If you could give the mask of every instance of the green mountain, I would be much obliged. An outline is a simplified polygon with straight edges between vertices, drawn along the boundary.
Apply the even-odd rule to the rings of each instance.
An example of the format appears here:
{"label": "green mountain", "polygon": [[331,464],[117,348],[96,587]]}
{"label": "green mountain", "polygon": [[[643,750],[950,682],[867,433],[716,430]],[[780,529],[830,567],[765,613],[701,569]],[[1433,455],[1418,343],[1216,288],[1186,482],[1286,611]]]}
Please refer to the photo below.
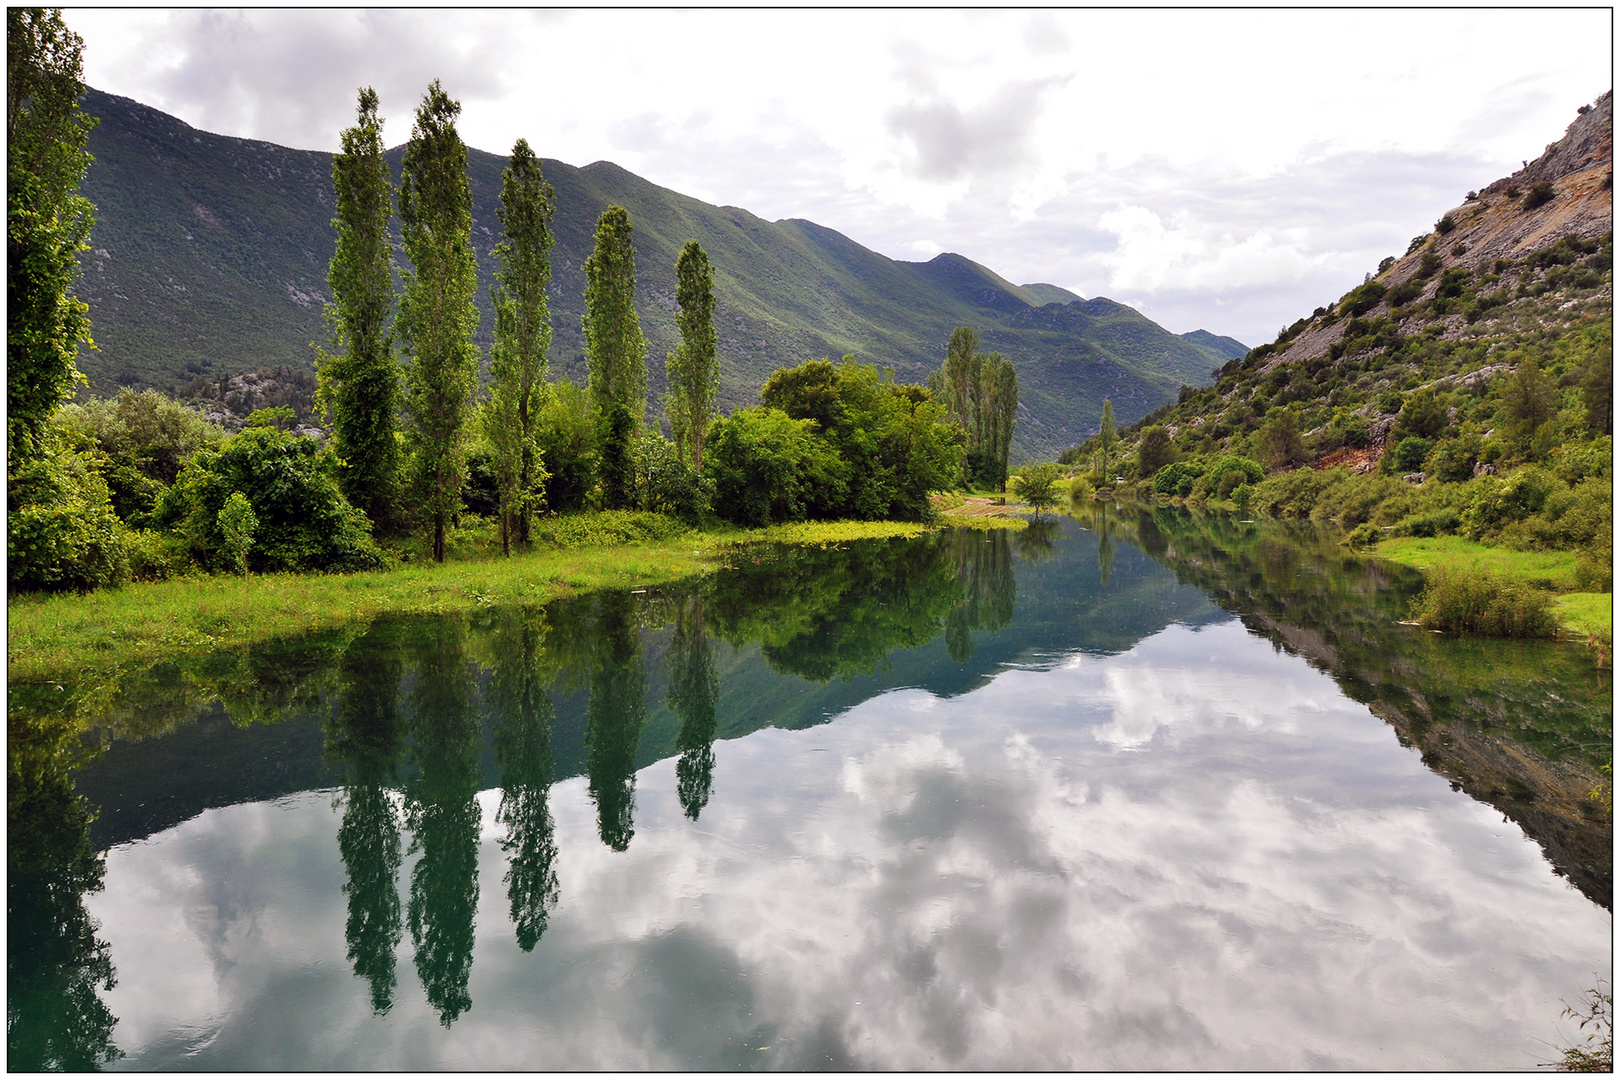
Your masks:
{"label": "green mountain", "polygon": [[[1015,456],[1049,456],[1096,429],[1105,396],[1125,422],[1174,399],[1181,384],[1207,385],[1212,369],[1247,351],[1240,343],[1204,332],[1175,336],[1132,309],[1101,298],[1085,300],[1049,284],[1015,285],[961,255],[943,254],[923,264],[892,261],[827,228],[802,220],[765,221],[740,208],[713,206],[650,183],[609,162],[577,168],[548,158],[542,166],[558,197],[552,292],[552,371],[583,382],[583,269],[599,214],[613,202],[627,207],[634,223],[639,275],[638,304],[646,338],[652,410],[664,388],[663,358],[675,345],[674,261],[684,241],[697,237],[716,266],[722,409],[756,402],[759,385],[778,367],[845,353],[892,367],[903,381],[920,381],[940,363],[952,328],[967,324],[1018,367],[1022,402]],[[227,399],[224,379],[277,367],[307,383],[316,341],[325,341],[326,268],[333,250],[331,155],[205,133],[134,101],[89,89],[84,107],[101,121],[89,143],[96,158],[82,190],[99,208],[78,294],[90,304],[96,349],[81,351],[80,366],[98,397],[127,384],[209,399]],[[485,344],[493,324],[487,303],[504,157],[474,150],[469,153]],[[397,174],[402,148],[388,154]]]}

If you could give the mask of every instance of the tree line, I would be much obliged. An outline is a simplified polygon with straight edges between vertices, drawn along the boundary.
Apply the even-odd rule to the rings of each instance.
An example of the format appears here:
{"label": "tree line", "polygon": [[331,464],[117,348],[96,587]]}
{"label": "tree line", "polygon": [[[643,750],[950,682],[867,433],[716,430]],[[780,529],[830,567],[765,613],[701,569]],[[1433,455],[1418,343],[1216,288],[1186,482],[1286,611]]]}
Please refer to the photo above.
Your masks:
{"label": "tree line", "polygon": [[72,403],[78,345],[90,342],[88,308],[70,293],[95,210],[77,191],[91,160],[85,141],[95,121],[80,112],[82,42],[54,11],[8,10],[8,552],[14,589],[82,589],[190,571],[350,570],[382,567],[412,537],[438,562],[464,510],[493,518],[504,553],[530,540],[534,515],[597,509],[655,511],[696,523],[716,518],[749,525],[809,518],[932,519],[930,492],[968,484],[1004,487],[1017,406],[1017,375],[997,353],[981,354],[974,330],[959,327],[928,387],[907,385],[851,356],[810,361],[768,379],[758,406],[719,417],[715,269],[695,238],[676,259],[678,347],[665,359],[669,389],[661,403],[672,439],[647,419],[646,345],[635,304],[636,260],[629,212],[614,205],[601,214],[585,270],[586,385],[548,379],[550,259],[556,198],[528,141],[517,138],[503,176],[491,298],[496,320],[483,391],[468,151],[456,128],[461,106],[435,80],[416,109],[396,188],[384,152],[378,94],[364,87],[333,162],[335,250],[329,265],[328,343],[316,349],[317,398],[330,429],[325,445],[293,428],[290,409],[258,409],[234,436],[159,393],[124,391],[115,400]]}

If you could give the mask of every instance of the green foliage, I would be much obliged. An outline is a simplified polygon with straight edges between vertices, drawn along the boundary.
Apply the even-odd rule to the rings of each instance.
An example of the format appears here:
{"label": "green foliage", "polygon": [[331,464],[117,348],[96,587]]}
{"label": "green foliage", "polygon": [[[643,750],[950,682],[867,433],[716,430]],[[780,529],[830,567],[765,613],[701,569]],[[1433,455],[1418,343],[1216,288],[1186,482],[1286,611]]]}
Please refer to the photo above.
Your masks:
{"label": "green foliage", "polygon": [[719,366],[716,350],[717,336],[713,321],[715,306],[713,272],[707,256],[696,240],[690,240],[683,248],[676,264],[679,344],[667,357],[666,368],[670,389],[665,405],[680,460],[700,470],[705,433],[712,417],[719,386]]}
{"label": "green foliage", "polygon": [[1054,463],[1037,463],[1024,466],[1009,478],[1009,487],[1020,500],[1035,509],[1038,517],[1042,510],[1049,509],[1058,505],[1060,500],[1057,489],[1058,481],[1062,474],[1062,468]]}
{"label": "green foliage", "polygon": [[1521,454],[1531,455],[1536,432],[1555,416],[1560,404],[1556,386],[1541,370],[1533,357],[1526,356],[1522,359],[1502,390],[1501,407],[1508,430],[1508,436]]}
{"label": "green foliage", "polygon": [[570,513],[585,509],[595,485],[598,458],[595,428],[590,415],[590,404],[587,392],[567,380],[560,380],[552,384],[540,407],[536,438],[537,444],[547,468],[544,484],[544,498],[547,508],[554,513]]}
{"label": "green foliage", "polygon": [[631,221],[623,206],[610,206],[601,216],[596,226],[594,251],[586,261],[585,313],[582,323],[590,375],[589,388],[598,409],[606,416],[612,402],[625,406],[635,424],[639,426],[645,411],[646,384],[645,344],[634,302],[636,271]]}
{"label": "green foliage", "polygon": [[966,433],[965,482],[998,491],[1006,486],[1008,459],[1016,421],[1018,402],[1018,380],[1011,364],[996,353],[978,353],[979,335],[971,327],[961,326],[951,333],[944,366],[929,377],[929,386],[943,405],[945,415]]}
{"label": "green foliage", "polygon": [[609,401],[600,422],[600,452],[598,467],[602,504],[607,509],[633,509],[636,503],[635,480],[635,440],[636,424],[629,408],[623,402]]}
{"label": "green foliage", "polygon": [[405,272],[398,324],[408,355],[405,398],[414,458],[414,501],[432,525],[434,561],[444,561],[444,529],[457,509],[465,479],[465,449],[480,352],[472,340],[479,318],[475,305],[476,265],[471,242],[471,195],[467,171],[467,150],[454,125],[461,108],[434,80],[418,109],[403,160],[399,204],[404,249],[412,267]]}
{"label": "green foliage", "polygon": [[826,441],[817,437],[815,421],[793,418],[779,409],[762,407],[737,411],[715,422],[710,434],[705,471],[715,482],[714,510],[723,519],[750,526],[834,516],[832,510],[843,502],[848,486],[848,469]]}
{"label": "green foliage", "polygon": [[65,26],[59,10],[8,8],[7,158],[8,166],[7,377],[8,474],[48,451],[50,418],[82,379],[75,365],[79,342],[90,342],[87,305],[69,293],[79,276],[78,253],[88,248],[87,240],[94,221],[94,206],[76,192],[92,159],[84,147],[96,121],[81,112],[83,41]]}
{"label": "green foliage", "polygon": [[246,498],[238,491],[231,494],[217,515],[217,522],[220,539],[221,559],[226,569],[243,575],[247,574],[247,555],[258,527],[258,520]]}
{"label": "green foliage", "polygon": [[715,485],[712,479],[700,473],[681,458],[675,443],[665,439],[656,430],[645,430],[635,444],[634,476],[637,506],[642,510],[670,515],[693,525],[709,513]]}
{"label": "green foliage", "polygon": [[146,521],[162,491],[176,479],[185,461],[198,450],[219,448],[227,433],[192,409],[153,390],[137,391],[126,388],[112,401],[94,399],[66,404],[59,413],[60,421],[78,435],[92,440],[105,459],[103,469],[111,494],[113,508],[124,522],[136,526]]}
{"label": "green foliage", "polygon": [[514,530],[519,541],[528,540],[531,516],[544,489],[544,466],[536,439],[538,419],[546,388],[547,356],[551,334],[546,292],[551,277],[550,250],[554,242],[550,224],[556,208],[553,190],[543,179],[541,165],[524,138],[514,144],[510,163],[503,176],[500,216],[504,236],[495,253],[500,262],[491,296],[497,320],[491,359],[491,399],[483,417],[484,433],[494,452],[499,498],[503,552],[508,552]]}
{"label": "green foliage", "polygon": [[1152,478],[1165,466],[1176,460],[1179,455],[1166,429],[1161,425],[1154,425],[1144,430],[1138,448],[1138,474],[1143,478]]}
{"label": "green foliage", "polygon": [[1422,390],[1409,395],[1404,402],[1389,437],[1397,441],[1408,436],[1415,436],[1425,439],[1433,439],[1444,433],[1450,424],[1447,403],[1432,390]]}
{"label": "green foliage", "polygon": [[1427,629],[1501,637],[1544,637],[1553,635],[1557,628],[1550,594],[1489,572],[1437,568],[1428,573],[1424,591],[1413,602],[1412,619]]}
{"label": "green foliage", "polygon": [[130,575],[126,533],[111,507],[108,487],[100,474],[98,457],[57,426],[46,426],[33,444],[34,452],[22,462],[11,462],[7,488],[8,582],[12,589],[22,591],[88,590],[125,583]]}
{"label": "green foliage", "polygon": [[537,519],[533,535],[535,545],[569,550],[628,545],[668,539],[688,532],[689,526],[680,520],[663,514],[643,511],[612,510],[547,516]]}
{"label": "green foliage", "polygon": [[160,500],[153,519],[183,536],[194,561],[208,569],[234,569],[230,541],[222,528],[221,514],[234,493],[243,495],[257,520],[247,565],[256,572],[376,569],[384,563],[370,539],[370,522],[344,498],[334,476],[337,462],[312,439],[258,426],[236,434],[219,451],[199,451]]}
{"label": "green foliage", "polygon": [[1391,452],[1385,453],[1385,470],[1400,473],[1411,473],[1420,469],[1433,448],[1433,444],[1431,440],[1415,436],[1408,436],[1400,441]]}
{"label": "green foliage", "polygon": [[1300,429],[1299,411],[1294,405],[1284,406],[1274,406],[1268,411],[1266,420],[1258,434],[1260,449],[1267,466],[1272,469],[1282,469],[1303,459],[1304,447]]}
{"label": "green foliage", "polygon": [[[1369,281],[1349,292],[1339,305],[1340,314],[1356,317],[1364,314],[1378,304],[1384,297],[1387,290],[1385,286],[1375,281]],[[1345,334],[1349,336],[1349,329]]]}
{"label": "green foliage", "polygon": [[1112,452],[1117,442],[1112,404],[1110,400],[1104,399],[1103,411],[1098,434],[1098,448],[1101,455],[1101,471],[1106,478],[1110,473],[1109,466]]}
{"label": "green foliage", "polygon": [[1164,466],[1154,475],[1152,489],[1157,495],[1186,498],[1191,495],[1195,484],[1203,474],[1202,463],[1186,461],[1177,461]]}
{"label": "green foliage", "polygon": [[339,461],[338,482],[351,504],[363,510],[379,530],[392,533],[400,527],[399,488],[400,451],[396,434],[400,392],[392,326],[394,266],[389,226],[392,211],[393,187],[384,153],[377,94],[367,86],[359,91],[356,124],[340,133],[342,150],[332,161],[337,241],[327,275],[333,301],[325,308],[333,352],[318,351],[319,401],[331,421],[332,445]]}
{"label": "green foliage", "polygon": [[837,366],[824,358],[804,362],[794,367],[779,369],[763,384],[760,396],[762,406],[779,410],[796,419],[808,419],[816,422],[818,432],[830,431],[846,420],[845,411],[840,396],[839,372]]}
{"label": "green foliage", "polygon": [[1536,209],[1553,200],[1554,192],[1552,185],[1548,182],[1540,181],[1532,184],[1526,193],[1521,204],[1523,209],[1527,211]]}
{"label": "green foliage", "polygon": [[1455,229],[1456,223],[1454,219],[1448,214],[1442,217],[1436,224],[1436,230],[1441,236],[1445,236]]}

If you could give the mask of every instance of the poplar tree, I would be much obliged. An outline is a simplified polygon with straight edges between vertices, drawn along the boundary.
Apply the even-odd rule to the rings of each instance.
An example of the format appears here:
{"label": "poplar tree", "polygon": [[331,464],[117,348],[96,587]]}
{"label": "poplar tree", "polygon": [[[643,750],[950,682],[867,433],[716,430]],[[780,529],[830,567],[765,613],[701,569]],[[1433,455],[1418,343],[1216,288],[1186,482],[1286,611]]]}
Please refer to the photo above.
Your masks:
{"label": "poplar tree", "polygon": [[545,477],[535,430],[546,387],[547,357],[551,336],[546,290],[550,280],[550,250],[555,240],[550,225],[556,207],[552,186],[543,179],[541,164],[524,138],[515,142],[508,167],[504,172],[499,214],[504,237],[494,250],[500,265],[491,292],[496,321],[491,363],[492,399],[485,413],[485,434],[495,451],[495,470],[499,493],[503,553],[508,553],[514,525],[518,540],[527,542],[536,489]]}
{"label": "poplar tree", "polygon": [[713,321],[715,306],[712,268],[705,252],[694,238],[685,244],[676,262],[678,314],[675,319],[682,338],[675,351],[667,355],[666,368],[670,389],[666,404],[679,459],[697,469],[701,468],[704,437],[718,389],[719,369],[716,351],[717,337]]}
{"label": "poplar tree", "polygon": [[83,39],[65,26],[60,10],[7,8],[7,175],[8,259],[7,280],[8,472],[47,453],[47,422],[82,378],[75,365],[79,342],[90,342],[88,307],[69,292],[79,276],[77,253],[86,249],[95,207],[77,192],[92,159],[85,146],[96,120],[81,111]]}
{"label": "poplar tree", "polygon": [[340,461],[338,483],[351,504],[362,509],[380,531],[393,532],[398,528],[399,449],[396,433],[400,393],[392,327],[394,263],[388,230],[393,204],[393,187],[383,150],[377,93],[369,86],[359,90],[356,125],[341,132],[341,152],[333,159],[337,245],[327,276],[333,299],[326,312],[334,353],[318,352],[319,401],[332,418],[333,446]]}
{"label": "poplar tree", "polygon": [[975,432],[974,402],[975,395],[972,361],[979,349],[979,336],[970,327],[957,327],[948,342],[942,382],[945,401],[950,417],[971,434]]}
{"label": "poplar tree", "polygon": [[399,202],[404,248],[412,267],[403,272],[405,287],[400,306],[399,329],[407,351],[406,402],[414,453],[415,499],[432,523],[434,561],[443,562],[445,525],[458,508],[466,473],[466,442],[477,375],[478,349],[471,339],[477,327],[475,254],[471,245],[471,198],[466,149],[454,125],[461,108],[434,80],[416,112],[412,135],[404,154]]}
{"label": "poplar tree", "polygon": [[1099,447],[1101,454],[1101,471],[1106,481],[1110,456],[1117,440],[1113,409],[1110,400],[1104,399],[1099,431]]}
{"label": "poplar tree", "polygon": [[613,204],[602,214],[597,226],[593,253],[585,261],[586,284],[583,324],[591,393],[599,415],[603,498],[608,509],[628,508],[634,499],[633,464],[630,457],[635,433],[644,416],[646,391],[645,344],[634,304],[635,266],[630,218],[624,208]]}

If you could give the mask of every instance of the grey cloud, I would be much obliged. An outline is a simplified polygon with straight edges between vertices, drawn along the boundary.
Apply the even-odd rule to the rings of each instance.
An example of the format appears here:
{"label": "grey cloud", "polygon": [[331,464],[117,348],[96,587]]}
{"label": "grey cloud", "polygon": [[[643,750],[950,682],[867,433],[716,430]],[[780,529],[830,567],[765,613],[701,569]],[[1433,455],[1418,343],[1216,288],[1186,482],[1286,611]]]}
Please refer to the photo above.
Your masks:
{"label": "grey cloud", "polygon": [[982,106],[969,110],[938,97],[931,101],[897,107],[885,116],[890,133],[909,141],[915,153],[914,174],[929,180],[950,181],[969,175],[999,173],[1030,160],[1028,140],[1038,113],[1043,92],[1064,80],[1037,80],[1007,84]]}
{"label": "grey cloud", "polygon": [[352,123],[357,87],[370,84],[379,92],[384,114],[392,120],[385,134],[392,144],[408,138],[411,113],[430,81],[439,77],[448,93],[462,101],[499,96],[505,86],[497,74],[506,58],[501,35],[485,34],[475,49],[447,47],[438,13],[368,10],[345,16],[333,12],[289,9],[248,14],[200,10],[177,12],[163,31],[165,44],[179,53],[181,61],[153,79],[159,106],[187,117],[199,128],[228,133],[253,131],[254,137],[298,148],[336,150],[338,130]]}

